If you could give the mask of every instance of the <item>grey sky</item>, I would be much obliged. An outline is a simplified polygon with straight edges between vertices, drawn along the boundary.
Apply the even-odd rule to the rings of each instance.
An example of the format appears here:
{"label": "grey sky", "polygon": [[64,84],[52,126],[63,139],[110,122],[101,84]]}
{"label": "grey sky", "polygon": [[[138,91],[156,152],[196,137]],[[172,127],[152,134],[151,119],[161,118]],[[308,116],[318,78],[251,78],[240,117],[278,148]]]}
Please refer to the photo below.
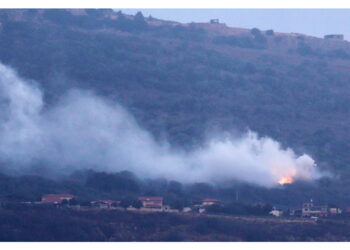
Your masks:
{"label": "grey sky", "polygon": [[326,34],[344,34],[346,39],[350,40],[350,9],[121,9],[124,13],[133,14],[140,10],[146,16],[152,15],[154,17],[167,20],[172,20],[186,23],[191,22],[206,22],[210,19],[215,18],[219,18],[221,22],[225,23],[229,26],[233,27],[252,28],[256,27],[263,30],[268,29],[272,29],[278,32],[293,32],[320,37],[322,37]]}

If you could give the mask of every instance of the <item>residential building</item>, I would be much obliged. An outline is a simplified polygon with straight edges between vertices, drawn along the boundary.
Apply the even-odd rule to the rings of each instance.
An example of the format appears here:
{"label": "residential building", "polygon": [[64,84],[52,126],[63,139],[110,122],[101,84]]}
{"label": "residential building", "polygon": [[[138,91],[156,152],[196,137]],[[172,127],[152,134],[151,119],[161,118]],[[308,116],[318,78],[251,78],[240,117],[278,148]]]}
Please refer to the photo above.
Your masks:
{"label": "residential building", "polygon": [[201,206],[210,206],[216,204],[218,204],[220,201],[216,199],[210,198],[205,198],[207,199],[203,199],[202,202]]}
{"label": "residential building", "polygon": [[278,209],[274,207],[269,213],[270,214],[276,217],[284,216],[283,215],[283,211],[280,209]]}
{"label": "residential building", "polygon": [[324,39],[341,40],[344,40],[344,35],[342,34],[332,34],[328,35],[326,35],[325,34]]}
{"label": "residential building", "polygon": [[141,201],[142,205],[142,207],[147,208],[162,208],[163,206],[163,197],[139,197],[138,200]]}
{"label": "residential building", "polygon": [[204,208],[199,208],[198,212],[201,214],[206,212],[206,209]]}
{"label": "residential building", "polygon": [[188,213],[192,211],[192,208],[190,207],[184,207],[182,211],[185,213]]}
{"label": "residential building", "polygon": [[340,208],[336,207],[329,207],[329,214],[332,215],[338,215],[342,213],[342,210]]}
{"label": "residential building", "polygon": [[75,196],[71,194],[47,194],[42,196],[41,202],[44,203],[58,204],[63,202],[64,200],[68,201],[74,198]]}
{"label": "residential building", "polygon": [[328,216],[328,206],[323,205],[321,206],[316,206],[312,201],[308,203],[304,203],[302,209],[302,216],[305,217],[315,216],[319,216],[323,217]]}

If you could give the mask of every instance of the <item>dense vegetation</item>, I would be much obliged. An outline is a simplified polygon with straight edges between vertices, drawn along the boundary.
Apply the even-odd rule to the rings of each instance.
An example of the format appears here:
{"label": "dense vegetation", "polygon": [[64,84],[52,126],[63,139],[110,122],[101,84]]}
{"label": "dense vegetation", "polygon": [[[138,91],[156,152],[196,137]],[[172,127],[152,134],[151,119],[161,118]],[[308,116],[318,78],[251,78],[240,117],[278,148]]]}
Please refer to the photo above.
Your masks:
{"label": "dense vegetation", "polygon": [[316,223],[310,221],[300,222],[287,222],[282,219],[256,219],[242,218],[233,220],[229,219],[192,216],[192,215],[185,216],[161,213],[146,214],[125,212],[116,210],[108,211],[78,211],[70,209],[60,209],[43,206],[20,206],[6,203],[0,210],[0,241],[345,241],[349,239],[350,225],[349,220],[323,220]]}

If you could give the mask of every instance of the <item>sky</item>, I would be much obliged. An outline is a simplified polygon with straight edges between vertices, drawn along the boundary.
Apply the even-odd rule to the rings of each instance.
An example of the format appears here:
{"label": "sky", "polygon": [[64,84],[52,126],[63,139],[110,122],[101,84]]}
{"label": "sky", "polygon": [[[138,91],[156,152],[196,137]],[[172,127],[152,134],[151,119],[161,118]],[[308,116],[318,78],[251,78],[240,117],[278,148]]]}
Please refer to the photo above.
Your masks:
{"label": "sky", "polygon": [[183,23],[196,22],[207,22],[211,19],[217,18],[228,26],[233,27],[248,28],[250,29],[255,27],[263,30],[272,29],[276,32],[295,32],[318,37],[322,37],[327,34],[345,34],[345,39],[350,40],[350,9],[121,9],[123,13],[130,14],[134,14],[138,11],[142,11],[145,17],[151,15],[156,18],[181,22]]}

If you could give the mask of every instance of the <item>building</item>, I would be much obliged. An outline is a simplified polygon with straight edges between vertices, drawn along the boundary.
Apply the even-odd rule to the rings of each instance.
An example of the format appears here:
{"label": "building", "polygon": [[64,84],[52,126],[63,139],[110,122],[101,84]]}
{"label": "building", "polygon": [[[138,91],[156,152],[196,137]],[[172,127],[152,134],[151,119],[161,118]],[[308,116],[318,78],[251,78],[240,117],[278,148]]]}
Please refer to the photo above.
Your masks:
{"label": "building", "polygon": [[283,215],[283,211],[280,209],[278,209],[274,207],[269,213],[270,214],[276,217],[284,216]]}
{"label": "building", "polygon": [[201,214],[206,212],[206,209],[204,208],[199,208],[198,212]]}
{"label": "building", "polygon": [[341,40],[344,40],[344,35],[342,34],[332,34],[328,35],[326,35],[325,34],[324,39]]}
{"label": "building", "polygon": [[340,208],[336,207],[329,207],[329,215],[333,215],[331,216],[337,215],[339,215],[343,212],[342,211]]}
{"label": "building", "polygon": [[207,199],[203,199],[201,205],[202,206],[212,206],[210,205],[218,204],[220,201],[216,199],[210,198],[205,198]]}
{"label": "building", "polygon": [[212,24],[218,24],[219,23],[219,19],[211,19],[210,22]]}
{"label": "building", "polygon": [[313,202],[312,201],[308,203],[304,203],[302,207],[302,216],[304,217],[319,216],[323,217],[328,216],[328,207],[324,205],[320,206],[315,206]]}
{"label": "building", "polygon": [[187,213],[191,212],[192,210],[192,208],[190,207],[184,207],[182,211],[182,212]]}
{"label": "building", "polygon": [[138,200],[141,201],[142,205],[142,207],[147,208],[162,208],[163,206],[163,197],[139,197]]}
{"label": "building", "polygon": [[41,201],[43,203],[54,204],[58,204],[63,202],[64,201],[68,201],[74,198],[75,196],[71,194],[45,194],[47,195],[43,195]]}

